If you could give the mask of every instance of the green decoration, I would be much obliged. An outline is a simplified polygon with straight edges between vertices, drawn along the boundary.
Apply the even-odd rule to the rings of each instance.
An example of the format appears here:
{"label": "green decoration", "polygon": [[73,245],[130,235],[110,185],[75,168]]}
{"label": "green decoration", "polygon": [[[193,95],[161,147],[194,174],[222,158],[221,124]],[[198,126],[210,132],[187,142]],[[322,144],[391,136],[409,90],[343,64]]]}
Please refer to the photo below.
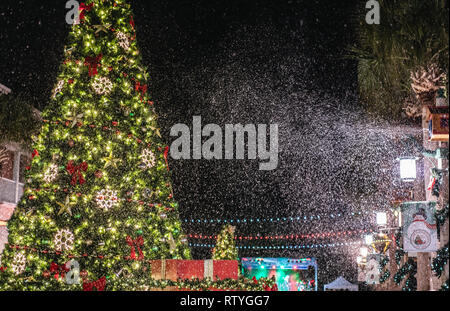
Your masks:
{"label": "green decoration", "polygon": [[218,235],[216,245],[213,250],[213,254],[212,259],[217,260],[238,260],[238,252],[236,247],[234,235],[235,231],[235,227],[231,225],[225,225],[222,230],[220,234]]}

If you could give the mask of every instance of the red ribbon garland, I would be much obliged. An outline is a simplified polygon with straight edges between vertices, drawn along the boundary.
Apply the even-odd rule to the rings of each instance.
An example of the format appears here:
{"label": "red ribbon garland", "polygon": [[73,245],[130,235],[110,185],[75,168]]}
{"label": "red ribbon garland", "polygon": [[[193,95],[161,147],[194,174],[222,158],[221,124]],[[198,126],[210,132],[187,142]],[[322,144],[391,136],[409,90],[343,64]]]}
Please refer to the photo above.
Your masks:
{"label": "red ribbon garland", "polygon": [[39,156],[39,153],[35,148],[32,153],[32,159],[37,156]]}
{"label": "red ribbon garland", "polygon": [[[142,251],[140,247],[143,246],[144,241],[142,236],[140,236],[134,240],[129,236],[127,236],[126,241],[127,243],[131,248],[130,258],[136,260],[140,260],[144,259],[144,256]],[[136,259],[135,246],[137,247],[139,253],[139,257],[137,258]]]}
{"label": "red ribbon garland", "polygon": [[166,146],[164,152],[164,157],[166,164],[167,170],[169,171],[168,159],[166,158],[168,158],[169,146]]}
{"label": "red ribbon garland", "polygon": [[95,57],[91,57],[89,56],[85,58],[84,66],[89,66],[89,76],[95,76],[98,72],[97,67],[102,65],[100,63],[100,62],[102,58],[102,53],[101,53]]}
{"label": "red ribbon garland", "polygon": [[142,101],[143,101],[143,97],[147,91],[147,84],[141,85],[140,82],[136,82],[135,85],[135,90],[139,92],[141,92],[140,99]]}
{"label": "red ribbon garland", "polygon": [[135,28],[135,25],[134,20],[132,15],[130,18],[129,24],[130,22],[130,24],[134,31]]}
{"label": "red ribbon garland", "polygon": [[104,291],[106,284],[106,277],[103,277],[95,281],[89,282],[84,282],[83,285],[83,291],[92,291],[94,288],[98,290],[96,291]]}
{"label": "red ribbon garland", "polygon": [[86,162],[82,162],[82,163],[78,165],[74,165],[72,160],[70,161],[69,161],[66,167],[66,169],[70,175],[72,175],[71,185],[76,185],[78,180],[80,184],[80,185],[85,184],[85,180],[83,176],[82,171],[86,171],[88,167],[88,165]]}
{"label": "red ribbon garland", "polygon": [[91,11],[92,8],[94,4],[93,2],[88,5],[84,4],[86,3],[81,3],[79,7],[79,18],[80,20],[84,20],[85,18],[85,11]]}

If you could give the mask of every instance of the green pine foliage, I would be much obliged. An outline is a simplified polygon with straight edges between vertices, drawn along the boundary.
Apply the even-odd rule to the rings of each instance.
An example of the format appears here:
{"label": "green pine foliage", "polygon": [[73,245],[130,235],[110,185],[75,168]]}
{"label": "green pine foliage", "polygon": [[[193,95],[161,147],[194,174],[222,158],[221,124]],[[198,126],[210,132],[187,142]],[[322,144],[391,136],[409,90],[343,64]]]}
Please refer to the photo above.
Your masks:
{"label": "green pine foliage", "polygon": [[[56,85],[52,93],[51,102],[42,114],[42,131],[33,146],[33,159],[27,174],[24,194],[8,224],[10,245],[4,249],[0,274],[0,290],[76,290],[97,288],[94,284],[108,290],[133,290],[151,278],[149,259],[189,259],[190,252],[179,221],[178,206],[173,197],[165,152],[167,149],[160,136],[155,111],[147,89],[148,77],[136,41],[135,27],[130,6],[125,0],[106,1],[90,0],[83,5],[79,24],[73,25]],[[79,282],[68,284],[78,269],[66,269],[65,264],[73,258],[79,266]]]}
{"label": "green pine foliage", "polygon": [[230,225],[227,225],[226,224],[217,238],[216,246],[213,250],[213,254],[212,259],[217,260],[238,260],[238,252],[236,246],[235,239],[234,235],[235,227]]}

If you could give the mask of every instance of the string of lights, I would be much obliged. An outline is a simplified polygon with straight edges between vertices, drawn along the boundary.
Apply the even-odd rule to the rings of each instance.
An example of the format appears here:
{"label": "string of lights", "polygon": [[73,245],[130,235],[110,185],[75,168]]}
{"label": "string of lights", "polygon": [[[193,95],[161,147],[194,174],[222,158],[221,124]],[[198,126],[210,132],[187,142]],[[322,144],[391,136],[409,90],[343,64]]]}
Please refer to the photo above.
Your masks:
{"label": "string of lights", "polygon": [[[361,241],[352,241],[350,242],[325,243],[312,244],[304,245],[292,245],[270,246],[261,246],[253,245],[255,246],[243,245],[237,245],[236,247],[239,249],[310,249],[314,248],[335,247],[357,245],[363,244]],[[213,244],[205,244],[193,243],[189,243],[189,246],[192,247],[214,248],[216,246]]]}
{"label": "string of lights", "polygon": [[[359,230],[347,231],[325,232],[321,233],[301,234],[279,235],[273,235],[269,236],[265,235],[247,236],[235,236],[234,239],[237,240],[277,240],[300,239],[311,239],[332,237],[347,236],[357,234],[366,233],[370,231],[367,229],[361,229]],[[189,234],[188,237],[195,239],[212,239],[216,240],[218,235]]]}
{"label": "string of lights", "polygon": [[[333,213],[326,215],[305,215],[293,217],[287,217],[265,218],[248,218],[226,219],[216,219],[212,218],[198,219],[182,219],[186,223],[236,223],[240,224],[263,223],[286,222],[305,222],[317,220],[332,219],[342,218],[348,216],[341,213]],[[355,217],[356,216],[361,216],[365,214],[372,214],[372,212],[367,211],[349,212],[349,216]]]}

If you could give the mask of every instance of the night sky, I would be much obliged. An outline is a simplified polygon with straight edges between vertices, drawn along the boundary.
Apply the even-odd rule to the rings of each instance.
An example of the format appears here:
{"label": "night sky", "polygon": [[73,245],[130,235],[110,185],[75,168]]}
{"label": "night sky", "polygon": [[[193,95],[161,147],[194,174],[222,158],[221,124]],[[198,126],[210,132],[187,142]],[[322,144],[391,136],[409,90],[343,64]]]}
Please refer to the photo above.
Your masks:
{"label": "night sky", "polygon": [[[175,1],[158,0],[154,1],[131,1],[137,30],[137,41],[151,77],[151,93],[155,102],[163,137],[168,144],[176,138],[169,136],[170,127],[177,123],[192,124],[193,115],[202,115],[202,124],[215,123],[221,126],[227,123],[278,123],[280,131],[279,167],[272,171],[258,171],[258,160],[170,160],[175,197],[180,205],[180,218],[269,218],[320,215],[327,221],[293,223],[289,222],[259,225],[237,225],[237,235],[296,234],[372,228],[368,217],[357,218],[349,216],[352,210],[361,210],[360,198],[369,193],[373,202],[380,202],[382,196],[377,196],[381,176],[378,171],[382,155],[377,158],[374,154],[393,152],[389,139],[396,131],[383,123],[369,122],[360,113],[356,94],[357,78],[355,61],[346,58],[348,45],[354,40],[352,17],[358,6],[364,6],[364,1],[304,0],[274,1],[239,0]],[[69,27],[65,22],[65,1],[1,0],[0,5],[0,82],[14,91],[26,93],[40,111],[46,107],[61,63]],[[299,251],[270,251],[240,250],[240,256],[318,256],[321,285],[341,275],[356,282],[355,254],[343,248],[322,248]],[[216,234],[221,226],[206,224],[184,224],[186,233]],[[210,254],[207,248],[193,248],[194,258],[208,258]],[[313,239],[279,244],[310,244],[333,241]],[[330,221],[329,213],[340,213],[346,217]],[[352,236],[354,241],[362,236]]]}

